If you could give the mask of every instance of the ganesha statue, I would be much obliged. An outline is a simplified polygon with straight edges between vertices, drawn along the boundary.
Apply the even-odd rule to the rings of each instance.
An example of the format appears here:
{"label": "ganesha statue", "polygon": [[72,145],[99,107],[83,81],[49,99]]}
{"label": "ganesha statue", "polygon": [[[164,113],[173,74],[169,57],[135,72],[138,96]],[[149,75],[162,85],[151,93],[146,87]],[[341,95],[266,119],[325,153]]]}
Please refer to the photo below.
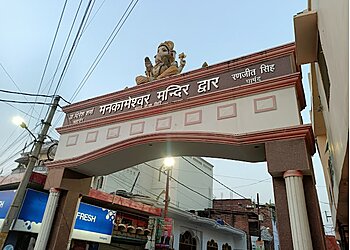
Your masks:
{"label": "ganesha statue", "polygon": [[158,46],[157,54],[154,56],[155,60],[154,66],[148,56],[145,59],[145,66],[146,70],[145,72],[146,76],[137,76],[136,81],[137,85],[138,85],[167,77],[181,73],[181,72],[187,62],[183,59],[187,56],[183,53],[179,54],[179,65],[176,59],[176,52],[174,49],[174,43],[171,41],[165,41]]}

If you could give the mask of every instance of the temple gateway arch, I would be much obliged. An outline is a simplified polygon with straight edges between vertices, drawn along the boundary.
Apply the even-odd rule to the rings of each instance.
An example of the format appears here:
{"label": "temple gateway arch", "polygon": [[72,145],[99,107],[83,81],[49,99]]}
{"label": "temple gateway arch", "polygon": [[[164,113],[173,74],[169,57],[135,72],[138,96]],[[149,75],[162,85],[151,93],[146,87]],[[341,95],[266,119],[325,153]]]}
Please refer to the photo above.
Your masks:
{"label": "temple gateway arch", "polygon": [[[49,166],[49,172],[45,187],[50,190],[50,197],[60,192],[58,212],[54,220],[48,245],[49,249],[60,249],[62,242],[68,241],[75,210],[81,194],[86,194],[89,190],[92,176],[105,175],[151,160],[168,156],[197,156],[221,158],[252,162],[267,162],[269,172],[273,180],[279,237],[281,249],[325,249],[323,229],[316,191],[311,157],[315,152],[315,145],[311,126],[303,124],[300,112],[305,108],[305,98],[301,81],[301,71],[295,60],[295,45],[291,43],[221,63],[90,99],[64,107],[66,115],[63,126],[57,130],[61,135],[55,159]],[[68,226],[61,226],[61,222]]]}

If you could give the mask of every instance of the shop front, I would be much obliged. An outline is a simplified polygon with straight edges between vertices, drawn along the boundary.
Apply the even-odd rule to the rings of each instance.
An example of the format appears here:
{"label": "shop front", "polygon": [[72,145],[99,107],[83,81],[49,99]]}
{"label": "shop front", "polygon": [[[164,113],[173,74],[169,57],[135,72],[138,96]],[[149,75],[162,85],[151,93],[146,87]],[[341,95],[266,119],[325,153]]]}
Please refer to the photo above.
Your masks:
{"label": "shop front", "polygon": [[[88,249],[92,250],[99,249],[99,245],[110,244],[112,240],[112,235],[115,223],[116,212],[112,210],[81,202],[78,209],[74,229],[72,233],[71,249],[77,250],[80,249]],[[5,244],[9,249],[26,249],[20,246],[27,246],[34,245],[41,226],[42,221],[48,197],[48,193],[31,189],[27,189],[25,197],[17,219],[8,238]],[[7,190],[5,191],[0,191],[0,223],[1,225],[12,202],[16,190]]]}

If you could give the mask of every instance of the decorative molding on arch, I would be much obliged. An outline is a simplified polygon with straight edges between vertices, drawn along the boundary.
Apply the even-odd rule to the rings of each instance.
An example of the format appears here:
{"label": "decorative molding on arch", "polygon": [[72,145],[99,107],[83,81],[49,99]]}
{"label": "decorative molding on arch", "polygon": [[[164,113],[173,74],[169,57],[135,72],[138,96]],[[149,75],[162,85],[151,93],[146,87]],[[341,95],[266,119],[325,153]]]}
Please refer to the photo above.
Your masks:
{"label": "decorative molding on arch", "polygon": [[108,128],[107,133],[106,139],[109,139],[118,138],[120,134],[120,128],[122,127],[118,126],[113,126],[115,127]]}
{"label": "decorative molding on arch", "polygon": [[76,145],[78,140],[79,134],[74,134],[76,135],[72,135],[67,138],[66,147],[67,145],[67,147]]}
{"label": "decorative molding on arch", "polygon": [[270,95],[272,96],[268,96],[260,98],[254,99],[254,112],[257,113],[267,112],[270,111],[277,110],[277,106],[276,97],[275,95]]}
{"label": "decorative molding on arch", "polygon": [[229,104],[220,106],[217,107],[217,120],[221,120],[231,118],[237,117],[237,107],[236,103],[231,103],[233,104]]}
{"label": "decorative molding on arch", "polygon": [[315,144],[311,125],[302,125],[298,126],[246,134],[232,135],[212,133],[185,132],[177,133],[161,133],[146,135],[142,135],[119,142],[102,148],[73,158],[54,161],[47,164],[48,168],[75,167],[103,157],[127,148],[149,143],[153,143],[169,141],[178,142],[182,141],[185,142],[201,142],[217,144],[235,145],[237,146],[242,145],[257,144],[272,141],[294,139],[304,139],[309,151],[312,156],[315,152]]}
{"label": "decorative molding on arch", "polygon": [[185,117],[184,126],[188,126],[197,124],[201,124],[202,122],[202,110],[195,110],[197,111],[187,112],[185,113]]}
{"label": "decorative molding on arch", "polygon": [[86,136],[85,143],[89,143],[96,142],[97,140],[98,135],[98,131],[91,131],[93,132],[88,132]]}
{"label": "decorative molding on arch", "polygon": [[164,130],[171,129],[172,125],[172,116],[169,116],[165,117],[157,118],[155,131],[159,131]]}
{"label": "decorative molding on arch", "polygon": [[130,135],[135,135],[144,133],[145,122],[143,121],[141,122],[132,123],[130,126]]}

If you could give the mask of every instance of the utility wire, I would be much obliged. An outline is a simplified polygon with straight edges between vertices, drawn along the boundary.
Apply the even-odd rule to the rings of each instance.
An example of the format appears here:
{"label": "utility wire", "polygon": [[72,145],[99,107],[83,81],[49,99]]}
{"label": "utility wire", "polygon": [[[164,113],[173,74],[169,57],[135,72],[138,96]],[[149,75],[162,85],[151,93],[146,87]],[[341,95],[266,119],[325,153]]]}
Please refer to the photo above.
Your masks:
{"label": "utility wire", "polygon": [[237,179],[251,181],[260,181],[259,179],[249,178],[245,178],[233,176],[224,175],[220,175],[214,174],[215,176],[228,178]]}
{"label": "utility wire", "polygon": [[[212,199],[207,197],[195,190],[182,183],[174,178],[170,176],[169,176],[170,178],[179,184],[193,192],[206,199],[210,201],[212,201]],[[156,168],[145,162],[144,164],[149,167],[158,171],[160,170]],[[165,174],[164,172],[161,173]]]}
{"label": "utility wire", "polygon": [[[29,93],[23,93],[19,87],[11,76],[2,64],[0,62],[0,65],[3,70],[7,76],[15,86],[19,92],[15,91],[2,90],[3,93],[18,94],[22,95],[27,102],[28,100],[25,96]],[[32,118],[35,120],[39,119],[37,118],[36,118],[32,116],[34,110],[37,115],[38,113],[35,109],[35,104],[31,105],[31,114],[28,113],[20,109],[9,103],[4,103],[11,107],[27,115],[28,118],[29,116],[28,125],[29,127],[30,123],[30,122]],[[12,136],[16,130],[14,129],[10,136],[7,139],[5,144],[2,145],[6,145],[7,142]],[[30,138],[30,136],[27,137]],[[30,113],[30,110],[29,111]],[[40,118],[40,115],[39,116]]]}
{"label": "utility wire", "polygon": [[38,89],[37,94],[39,94],[41,87],[48,65],[53,49],[58,33],[63,17],[65,10],[67,2],[67,0],[65,0],[65,2],[62,10],[61,13],[60,17],[56,30],[51,46],[48,57],[46,61],[46,62],[43,73],[42,74]]}
{"label": "utility wire", "polygon": [[0,166],[2,166],[1,171],[7,170],[9,167],[13,166],[14,162],[15,161],[9,161],[16,157],[17,158],[18,158],[20,153],[24,151],[23,150],[27,149],[29,146],[33,145],[34,141],[32,141],[23,148],[21,148],[21,144],[19,144],[16,148],[6,160],[1,163],[0,162]]}
{"label": "utility wire", "polygon": [[[78,86],[76,90],[73,94],[70,100],[74,100],[83,87],[84,86],[91,75],[104,55],[119,32],[137,4],[139,0],[136,0],[137,1],[133,4],[134,1],[134,0],[132,0],[125,11],[121,18],[119,20],[109,37],[104,45],[98,54],[96,58],[88,70],[83,79]],[[132,3],[133,5],[132,7],[131,8]]]}
{"label": "utility wire", "polygon": [[11,157],[10,155],[7,159],[3,160],[0,164],[0,166],[4,164],[16,156],[25,149],[27,148],[34,143],[34,141],[30,143],[23,148],[22,147],[19,151],[18,148],[21,147],[22,143],[19,143],[19,144],[16,149],[11,152]]}
{"label": "utility wire", "polygon": [[97,10],[92,17],[89,22],[88,24],[87,22],[87,24],[84,28],[82,32],[83,33],[85,32],[91,23],[94,19],[97,14],[105,2],[107,0],[103,0],[103,1],[100,5]]}
{"label": "utility wire", "polygon": [[[79,33],[81,33],[81,30],[84,25],[85,24],[87,19],[86,19],[89,15],[89,9],[91,5],[92,0],[90,0],[87,6],[79,26],[77,33],[73,42],[62,71],[61,73],[54,92],[54,96],[56,94],[61,84],[69,66],[74,54],[75,54],[75,51],[80,39]],[[63,55],[67,44],[70,37],[71,32],[74,26],[78,13],[80,9],[81,5],[82,2],[80,2],[79,6],[76,12],[75,18],[74,19],[68,36],[63,50],[62,51],[60,59],[56,68],[56,70],[51,82],[50,87],[48,91],[48,94],[52,86],[53,82],[54,79],[58,70]],[[48,114],[49,112],[49,108],[46,113],[45,118]],[[43,106],[40,113],[41,114],[43,110]]]}
{"label": "utility wire", "polygon": [[[110,175],[117,181],[123,181],[127,186],[131,186],[128,188],[131,188],[133,180],[132,180],[123,174],[120,175],[124,175],[120,177],[125,179],[120,179],[116,176]],[[213,201],[207,197],[204,196],[198,192],[190,188],[184,184],[175,179],[176,178],[171,177],[173,180],[193,192],[211,201]],[[137,183],[136,186],[139,187],[140,187],[149,193],[153,194],[157,199],[159,195],[149,192],[148,190]],[[178,190],[178,192],[190,199],[196,203],[200,205],[203,205],[196,201],[191,199],[192,198],[183,193]],[[160,170],[146,163],[143,163],[147,166],[157,171],[159,171]],[[178,207],[178,205],[174,202],[169,202],[172,204],[176,207]],[[153,174],[152,176],[144,172],[142,173],[145,174],[146,174],[152,178],[153,178]],[[130,182],[123,180],[126,179],[130,181],[132,183],[128,183]],[[188,208],[183,207],[183,208],[188,209]],[[164,172],[161,173],[165,174]],[[138,171],[140,171],[139,169]]]}
{"label": "utility wire", "polygon": [[0,99],[0,102],[9,103],[25,104],[33,104],[48,105],[52,105],[52,103],[39,102],[35,101],[20,101],[10,100],[4,99]]}
{"label": "utility wire", "polygon": [[[56,40],[58,34],[59,28],[60,28],[64,13],[65,13],[66,6],[67,4],[67,0],[65,0],[65,2],[63,6],[59,20],[52,43],[50,49],[45,65],[40,81],[37,92],[37,94],[39,94],[45,75],[47,69],[51,56]],[[31,114],[32,116],[33,111],[35,108],[35,103],[32,111]],[[35,101],[37,101],[37,97],[36,96]],[[39,119],[41,115],[41,111],[39,117]]]}
{"label": "utility wire", "polygon": [[[156,201],[158,201],[157,199],[159,195],[160,194],[156,194],[146,189],[146,188],[139,184],[136,184],[136,188],[137,187],[141,189],[142,189],[148,193],[152,195],[156,198]],[[126,183],[128,182],[124,180],[112,175],[110,175],[112,178],[113,179],[120,184],[122,184],[127,187],[128,187],[129,183]],[[128,178],[124,176],[126,179],[132,182],[133,181]],[[175,206],[177,205],[173,202],[169,202],[172,204]],[[130,187],[131,189],[131,184]],[[111,187],[110,185],[109,187]],[[122,182],[124,183],[121,183]]]}
{"label": "utility wire", "polygon": [[11,107],[24,114],[31,118],[36,119],[37,119],[37,118],[22,110],[9,103],[5,103],[7,102],[4,103]]}
{"label": "utility wire", "polygon": [[[12,146],[16,144],[16,142],[23,140],[27,135],[25,134],[26,132],[24,129],[17,137],[15,140],[13,140],[12,144],[11,144],[4,149],[1,153],[1,156],[5,156],[4,155],[9,149],[11,149]],[[1,151],[2,149],[6,143],[2,144]]]}
{"label": "utility wire", "polygon": [[81,0],[79,4],[78,8],[75,15],[70,29],[66,40],[63,48],[56,68],[52,78],[51,77],[51,82],[49,86],[49,88],[47,92],[49,94],[50,91],[54,81],[55,77],[57,73],[63,57],[64,53],[65,50],[69,40],[74,26],[80,9],[82,2],[82,0]]}
{"label": "utility wire", "polygon": [[[13,140],[12,144],[10,144],[7,148],[2,151],[0,155],[2,156],[10,149],[19,141],[22,141],[26,136],[27,138],[26,132],[24,129],[17,138]],[[40,123],[36,125],[33,129],[36,129],[40,124]],[[1,149],[3,148],[2,146]],[[3,145],[5,145],[4,143]]]}
{"label": "utility wire", "polygon": [[210,201],[212,201],[212,199],[207,197],[195,190],[180,182],[174,178],[170,176],[170,178],[179,184],[193,192],[206,199]]}
{"label": "utility wire", "polygon": [[271,181],[271,178],[265,178],[267,179],[263,179],[254,183],[243,185],[237,186],[233,188],[239,188],[246,187],[258,184],[263,182],[270,181]]}
{"label": "utility wire", "polygon": [[240,194],[231,188],[224,184],[220,181],[215,178],[204,171],[188,160],[184,157],[182,156],[183,159],[191,165],[203,173],[211,178],[215,181],[229,190],[242,198],[247,199],[246,197]]}
{"label": "utility wire", "polygon": [[[244,185],[236,186],[232,188],[241,188],[251,186],[256,185],[263,182],[271,181],[271,179],[269,178],[265,178],[267,179],[263,179],[256,182]],[[215,188],[215,190],[220,190],[227,189],[223,187],[221,188]]]}
{"label": "utility wire", "polygon": [[[3,70],[7,76],[11,81],[17,89],[19,92],[17,93],[23,93],[19,87],[14,80],[5,68],[1,62],[0,65]],[[31,108],[33,113],[34,110],[37,114],[39,113],[35,110],[34,109],[34,104]],[[27,102],[29,100],[24,96],[24,98]],[[29,115],[29,117],[34,117],[31,115],[33,114]]]}
{"label": "utility wire", "polygon": [[[8,154],[6,155],[11,155],[11,156],[4,160],[1,164],[4,164],[4,162],[9,161],[18,154],[21,150],[18,152],[14,153],[17,149],[18,148],[23,144],[23,140],[27,137],[31,138],[29,134],[26,134],[27,131],[23,130],[17,138],[13,140],[12,144],[8,145],[0,154],[3,158],[6,153]],[[16,146],[17,145],[18,145],[16,149],[14,149],[11,153],[7,153],[7,151],[8,151]],[[4,145],[6,145],[8,140],[11,138],[13,133],[11,135],[6,141],[1,148],[2,149]],[[34,130],[42,123],[38,123],[33,129]],[[27,144],[28,146],[32,144],[34,142],[30,142],[32,143]],[[27,148],[26,146],[24,149]]]}
{"label": "utility wire", "polygon": [[0,92],[11,94],[21,95],[26,96],[43,97],[55,97],[52,95],[50,95],[36,94],[21,92],[7,90],[1,89],[0,88]]}
{"label": "utility wire", "polygon": [[[56,86],[54,93],[57,93],[60,87],[67,72],[67,70],[75,53],[77,46],[84,31],[86,26],[87,21],[91,13],[93,7],[95,3],[90,0],[85,10],[85,12],[79,26],[79,28],[76,35],[69,53],[59,79]],[[60,121],[64,114],[62,113],[56,120],[54,124],[50,129],[51,132],[53,128],[57,126],[58,122]],[[66,103],[71,104],[71,102],[70,102],[65,99],[61,97]],[[75,17],[72,25],[71,30],[73,28],[75,21]],[[77,12],[77,14],[80,8],[80,4]],[[57,70],[59,66],[60,62],[59,63],[56,69]],[[63,53],[65,49],[65,47],[62,52]],[[67,38],[66,42],[66,44],[68,40]],[[70,32],[69,35],[70,37]]]}
{"label": "utility wire", "polygon": [[86,23],[92,0],[89,0],[89,2],[86,9],[82,19],[79,27],[75,38],[73,42],[72,46],[70,50],[66,61],[59,79],[55,89],[54,94],[56,94],[59,88],[62,83],[66,70],[67,72],[68,65],[72,58],[74,54],[75,49],[80,39],[79,39],[80,37],[79,36],[82,31],[84,24],[85,23]]}
{"label": "utility wire", "polygon": [[[190,197],[184,193],[178,190],[176,191],[178,192],[184,196],[188,198],[192,201],[198,204],[198,205],[202,205],[201,203],[197,202],[198,201],[192,199],[192,197]],[[142,173],[147,175],[151,177],[153,180],[153,175],[151,175],[146,172],[142,172]],[[174,206],[179,207],[176,203],[172,203]],[[159,169],[153,168],[153,169],[157,170],[158,173]],[[185,209],[189,210],[189,208],[186,208],[182,206]],[[212,201],[211,199],[210,201]],[[163,173],[164,175],[164,172]]]}
{"label": "utility wire", "polygon": [[[82,2],[82,0],[81,0],[79,4],[78,8],[74,17],[73,22],[72,24],[66,40],[63,48],[58,62],[54,73],[51,79],[51,83],[49,85],[48,92],[47,90],[47,95],[49,94],[53,84],[55,78],[59,68],[61,64],[62,59],[67,45],[69,40],[74,26],[80,9]],[[40,111],[40,117],[43,111],[44,106],[43,105]],[[45,117],[48,115],[49,109],[48,109],[46,114]],[[52,100],[54,95],[52,96]],[[46,102],[46,97],[45,100]]]}
{"label": "utility wire", "polygon": [[[78,30],[74,40],[70,51],[67,58],[59,79],[56,86],[54,93],[55,95],[58,91],[60,87],[67,72],[67,70],[75,53],[78,44],[82,35],[83,30],[90,15],[95,2],[95,0],[94,1],[90,0],[87,6],[82,19]],[[60,120],[63,115],[63,112],[58,118],[54,124],[55,125],[51,127],[49,131],[50,131],[50,133]],[[69,104],[70,104],[70,102],[62,98],[63,100]],[[47,114],[46,115],[48,114],[49,110],[47,110]]]}
{"label": "utility wire", "polygon": [[11,76],[7,71],[2,64],[1,62],[0,65],[3,70],[8,77],[18,90],[21,91],[19,87]]}
{"label": "utility wire", "polygon": [[[78,86],[70,99],[71,103],[74,100],[83,87],[102,58],[120,30],[135,7],[139,0],[136,1],[132,7],[131,6],[133,2],[135,0],[132,0],[125,11],[121,18],[119,20],[106,42],[91,65],[87,72]],[[60,121],[61,121],[64,114],[61,114],[57,119],[55,123],[54,122],[54,126],[55,128]],[[125,15],[126,15],[126,18],[122,21]],[[128,11],[131,7],[131,9],[128,14]],[[118,30],[118,28],[119,24],[120,26]]]}

